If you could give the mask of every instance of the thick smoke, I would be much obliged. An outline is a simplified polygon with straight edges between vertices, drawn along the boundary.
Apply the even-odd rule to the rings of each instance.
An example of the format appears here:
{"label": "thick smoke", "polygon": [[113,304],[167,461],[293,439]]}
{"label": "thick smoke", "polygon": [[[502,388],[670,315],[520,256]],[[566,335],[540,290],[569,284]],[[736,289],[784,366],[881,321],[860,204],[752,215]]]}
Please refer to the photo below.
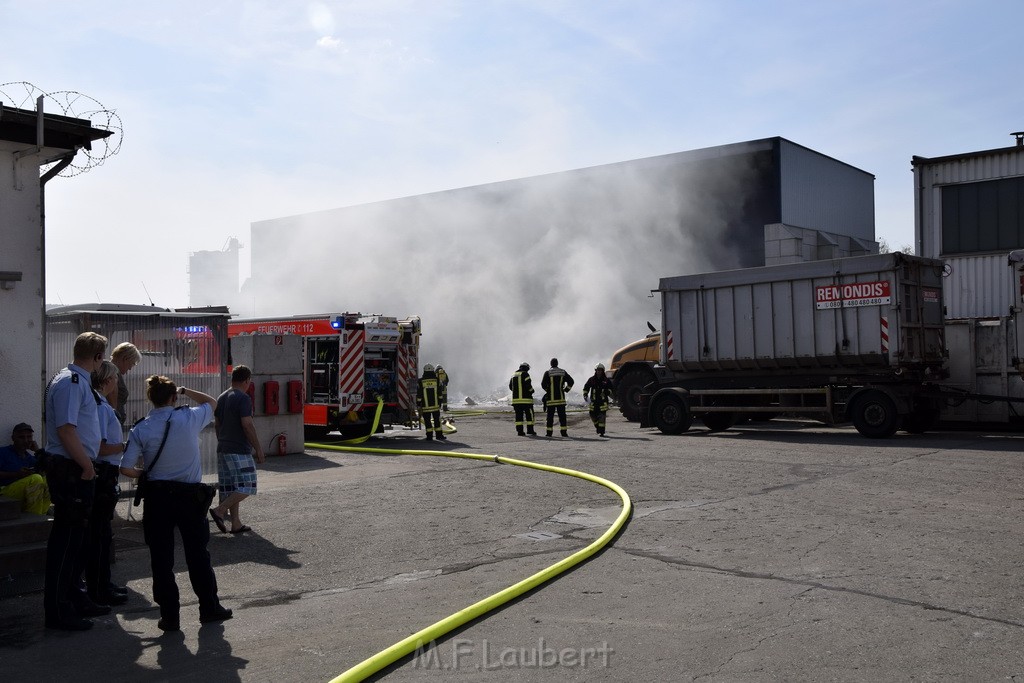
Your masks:
{"label": "thick smoke", "polygon": [[419,196],[253,224],[253,281],[247,286],[258,316],[356,311],[403,317],[419,314],[424,322],[420,363],[442,363],[452,377],[451,400],[505,395],[508,379],[522,361],[530,362],[538,377],[555,355],[581,386],[597,362],[607,363],[614,349],[647,334],[647,320],[660,325],[660,301],[651,295],[660,277],[739,266],[741,260],[731,228],[741,219],[752,170],[736,164],[716,165],[717,171],[667,166],[656,157],[646,166],[634,162]]}

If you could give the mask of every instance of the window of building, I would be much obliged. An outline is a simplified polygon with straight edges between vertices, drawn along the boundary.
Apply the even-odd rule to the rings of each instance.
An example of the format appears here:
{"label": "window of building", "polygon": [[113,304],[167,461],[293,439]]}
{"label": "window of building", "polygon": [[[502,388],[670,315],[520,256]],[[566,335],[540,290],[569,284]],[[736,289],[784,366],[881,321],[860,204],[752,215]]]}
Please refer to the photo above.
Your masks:
{"label": "window of building", "polygon": [[1020,177],[942,187],[942,254],[988,252],[1024,248],[1024,177]]}

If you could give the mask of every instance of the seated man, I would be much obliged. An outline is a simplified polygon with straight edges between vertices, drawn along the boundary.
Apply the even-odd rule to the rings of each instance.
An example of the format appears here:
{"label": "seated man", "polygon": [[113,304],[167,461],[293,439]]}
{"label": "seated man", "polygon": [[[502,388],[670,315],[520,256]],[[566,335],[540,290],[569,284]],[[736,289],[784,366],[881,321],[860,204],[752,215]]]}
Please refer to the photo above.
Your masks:
{"label": "seated man", "polygon": [[33,452],[39,448],[34,441],[32,427],[25,423],[18,423],[12,433],[12,445],[0,449],[0,495],[20,501],[23,511],[38,514],[46,514],[51,504],[48,488],[45,478],[35,470],[37,460]]}

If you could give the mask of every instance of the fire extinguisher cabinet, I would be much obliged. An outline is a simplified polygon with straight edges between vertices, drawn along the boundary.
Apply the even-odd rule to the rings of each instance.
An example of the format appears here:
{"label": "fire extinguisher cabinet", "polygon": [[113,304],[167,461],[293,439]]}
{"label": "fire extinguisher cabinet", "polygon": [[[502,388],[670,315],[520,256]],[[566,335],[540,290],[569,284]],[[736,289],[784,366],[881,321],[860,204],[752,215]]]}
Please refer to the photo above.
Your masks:
{"label": "fire extinguisher cabinet", "polygon": [[[249,396],[253,399],[253,415],[254,425],[264,451],[268,456],[279,455],[283,449],[286,453],[302,453],[304,449],[303,437],[304,429],[302,395],[302,336],[294,335],[253,334],[236,336],[230,339],[233,365],[246,365],[253,373]],[[292,389],[297,384],[299,388],[297,404],[293,398]]]}
{"label": "fire extinguisher cabinet", "polygon": [[268,380],[263,383],[264,393],[264,413],[267,415],[278,415],[280,412],[279,404],[280,386],[278,381],[274,380]]}

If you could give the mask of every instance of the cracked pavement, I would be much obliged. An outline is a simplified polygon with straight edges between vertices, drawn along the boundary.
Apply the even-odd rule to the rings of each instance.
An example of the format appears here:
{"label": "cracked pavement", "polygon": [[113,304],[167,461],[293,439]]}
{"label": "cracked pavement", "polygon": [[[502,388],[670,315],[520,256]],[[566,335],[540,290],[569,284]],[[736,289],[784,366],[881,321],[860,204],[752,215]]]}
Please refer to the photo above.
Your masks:
{"label": "cracked pavement", "polygon": [[[712,434],[698,427],[681,436],[665,436],[609,416],[609,439],[593,437],[585,413],[573,413],[569,439],[517,438],[509,414],[457,418],[458,433],[437,448],[533,460],[596,474],[622,486],[633,498],[634,516],[615,542],[588,562],[385,671],[381,680],[546,681],[998,680],[1024,678],[1024,597],[1020,577],[1023,559],[1024,435],[944,432],[867,441],[850,428],[778,420]],[[605,488],[579,479],[476,460],[309,451],[305,455],[271,459],[259,472],[260,494],[242,505],[254,533],[235,537],[214,533],[210,545],[223,601],[236,615],[222,625],[200,627],[182,559],[178,559],[183,634],[160,635],[148,577],[148,557],[137,521],[117,520],[116,534],[121,544],[113,575],[130,586],[131,600],[85,634],[57,634],[43,631],[40,592],[0,600],[0,667],[16,681],[112,677],[118,680],[191,680],[199,670],[212,681],[327,680],[406,636],[560,560],[601,535],[620,511],[617,497]],[[389,433],[386,447],[423,449],[422,432]]]}

